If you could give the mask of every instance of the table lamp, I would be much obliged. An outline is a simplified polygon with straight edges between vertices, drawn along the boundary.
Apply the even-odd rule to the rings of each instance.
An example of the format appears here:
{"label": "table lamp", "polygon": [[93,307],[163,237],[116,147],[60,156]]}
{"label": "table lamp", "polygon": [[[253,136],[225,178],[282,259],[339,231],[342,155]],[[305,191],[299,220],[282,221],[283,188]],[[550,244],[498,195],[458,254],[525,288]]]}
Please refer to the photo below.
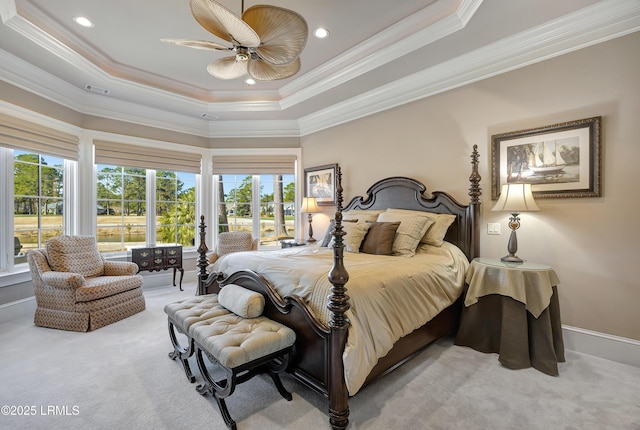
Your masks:
{"label": "table lamp", "polygon": [[516,231],[520,226],[520,220],[518,215],[522,212],[533,211],[539,211],[532,194],[531,184],[516,183],[512,184],[506,184],[502,186],[500,196],[498,201],[491,211],[506,211],[511,213],[509,220],[509,225],[511,232],[508,244],[508,255],[501,258],[502,262],[521,263],[524,261],[515,255],[517,251],[517,240]]}
{"label": "table lamp", "polygon": [[317,240],[313,238],[312,219],[313,213],[320,212],[317,203],[317,199],[314,197],[304,197],[302,202],[301,209],[301,213],[308,213],[309,231],[309,236],[306,242],[309,243],[313,243]]}

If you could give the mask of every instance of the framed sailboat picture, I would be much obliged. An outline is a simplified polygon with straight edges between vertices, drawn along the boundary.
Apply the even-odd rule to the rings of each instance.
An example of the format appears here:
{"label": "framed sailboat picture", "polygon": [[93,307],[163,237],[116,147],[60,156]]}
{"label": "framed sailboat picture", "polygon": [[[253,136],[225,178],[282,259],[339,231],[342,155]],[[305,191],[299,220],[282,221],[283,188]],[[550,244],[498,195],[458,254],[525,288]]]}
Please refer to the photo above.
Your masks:
{"label": "framed sailboat picture", "polygon": [[492,199],[498,199],[502,185],[508,183],[531,183],[533,193],[536,198],[554,198],[597,197],[601,196],[601,116],[519,131],[493,135],[491,153],[492,163]]}

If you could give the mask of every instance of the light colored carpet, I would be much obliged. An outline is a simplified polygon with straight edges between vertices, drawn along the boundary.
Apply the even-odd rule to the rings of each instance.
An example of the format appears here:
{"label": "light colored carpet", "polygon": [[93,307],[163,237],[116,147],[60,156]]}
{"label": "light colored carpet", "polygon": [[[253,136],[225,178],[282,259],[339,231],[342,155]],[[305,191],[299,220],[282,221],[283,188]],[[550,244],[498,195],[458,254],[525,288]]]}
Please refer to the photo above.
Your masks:
{"label": "light colored carpet", "polygon": [[[172,287],[145,290],[147,310],[94,332],[76,333],[36,327],[28,317],[0,325],[0,406],[9,406],[11,412],[31,412],[31,416],[6,415],[7,408],[3,407],[0,422],[1,429],[226,429],[214,401],[197,393],[185,377],[180,364],[166,357],[171,349],[163,307],[166,303],[193,296],[196,284],[188,283],[183,293]],[[350,400],[350,429],[402,430],[407,429],[538,429],[543,430],[640,429],[640,369],[567,350],[567,362],[559,365],[560,377],[552,377],[532,369],[512,371],[501,366],[495,354],[484,354],[468,348],[454,346],[450,338],[436,344],[391,374],[367,387]],[[240,430],[301,429],[329,429],[326,400],[285,375],[282,381],[293,394],[293,402],[281,398],[268,376],[260,376],[238,387],[226,403]],[[196,362],[191,368],[200,381]]]}

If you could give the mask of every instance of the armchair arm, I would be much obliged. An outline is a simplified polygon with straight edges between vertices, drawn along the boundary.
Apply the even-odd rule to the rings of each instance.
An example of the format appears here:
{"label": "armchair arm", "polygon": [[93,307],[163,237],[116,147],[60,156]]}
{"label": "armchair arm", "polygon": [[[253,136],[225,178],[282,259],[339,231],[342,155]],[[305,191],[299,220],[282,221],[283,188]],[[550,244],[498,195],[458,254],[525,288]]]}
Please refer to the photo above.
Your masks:
{"label": "armchair arm", "polygon": [[104,276],[112,276],[135,275],[138,271],[138,266],[136,263],[124,261],[112,261],[104,260]]}
{"label": "armchair arm", "polygon": [[61,272],[50,271],[40,274],[43,284],[58,288],[69,289],[75,289],[83,286],[85,282],[85,278],[81,275],[76,273],[68,272]]}

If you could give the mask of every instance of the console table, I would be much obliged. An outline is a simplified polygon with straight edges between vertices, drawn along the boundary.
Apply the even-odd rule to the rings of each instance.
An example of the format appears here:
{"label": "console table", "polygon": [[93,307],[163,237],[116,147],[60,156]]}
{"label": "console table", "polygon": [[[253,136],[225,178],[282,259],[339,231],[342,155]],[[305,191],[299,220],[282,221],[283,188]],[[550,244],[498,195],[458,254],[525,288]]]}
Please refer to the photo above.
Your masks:
{"label": "console table", "polygon": [[182,286],[182,282],[184,271],[182,264],[182,246],[157,246],[159,247],[132,248],[132,261],[138,265],[138,272],[143,271],[150,271],[150,272],[170,269],[173,268],[173,286],[176,286],[176,270],[181,272],[179,287],[180,291],[183,291]]}

